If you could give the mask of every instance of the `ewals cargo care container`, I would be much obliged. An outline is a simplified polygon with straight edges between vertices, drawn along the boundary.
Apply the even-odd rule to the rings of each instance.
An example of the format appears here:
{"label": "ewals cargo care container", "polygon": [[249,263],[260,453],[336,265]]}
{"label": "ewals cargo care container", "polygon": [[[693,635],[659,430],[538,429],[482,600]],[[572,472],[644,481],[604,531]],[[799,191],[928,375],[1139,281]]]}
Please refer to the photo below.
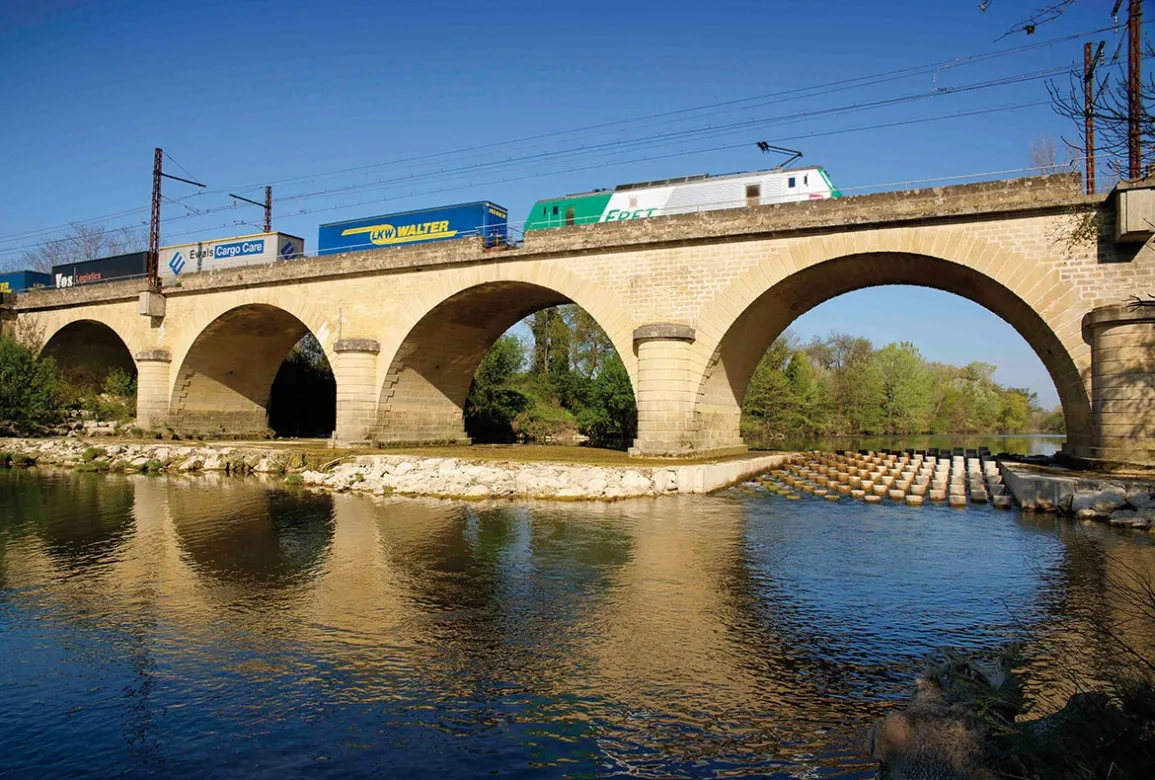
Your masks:
{"label": "ewals cargo care container", "polygon": [[147,252],[136,252],[87,261],[53,266],[52,271],[56,288],[62,288],[90,284],[122,278],[143,277],[147,275]]}
{"label": "ewals cargo care container", "polygon": [[52,275],[35,271],[26,270],[0,274],[0,294],[18,293],[37,288],[54,287],[54,281]]}
{"label": "ewals cargo care container", "polygon": [[507,241],[508,214],[506,209],[486,201],[357,219],[320,225],[318,240],[318,254],[322,255],[476,236],[484,237],[487,247]]}
{"label": "ewals cargo care container", "polygon": [[281,233],[266,233],[165,247],[159,250],[158,263],[160,278],[171,280],[186,274],[217,269],[250,265],[267,264],[301,258],[304,253],[304,239]]}

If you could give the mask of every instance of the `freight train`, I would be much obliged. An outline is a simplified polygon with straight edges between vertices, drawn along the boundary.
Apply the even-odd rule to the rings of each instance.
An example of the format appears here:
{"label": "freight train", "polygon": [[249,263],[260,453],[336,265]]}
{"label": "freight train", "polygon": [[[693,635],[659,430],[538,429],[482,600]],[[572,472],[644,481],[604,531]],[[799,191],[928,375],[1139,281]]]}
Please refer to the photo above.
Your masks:
{"label": "freight train", "polygon": [[[600,190],[535,202],[524,224],[524,232],[567,226],[640,219],[689,212],[727,209],[841,197],[823,167],[810,167],[718,175],[700,175],[620,185],[612,190]],[[488,200],[323,224],[319,226],[317,255],[324,255],[469,237],[482,237],[487,247],[508,245],[508,211]],[[304,239],[281,233],[267,233],[161,248],[158,259],[159,275],[170,283],[184,274],[243,265],[288,261],[305,256]],[[52,279],[56,287],[69,287],[120,278],[143,277],[147,272],[147,253],[140,252],[53,267]]]}

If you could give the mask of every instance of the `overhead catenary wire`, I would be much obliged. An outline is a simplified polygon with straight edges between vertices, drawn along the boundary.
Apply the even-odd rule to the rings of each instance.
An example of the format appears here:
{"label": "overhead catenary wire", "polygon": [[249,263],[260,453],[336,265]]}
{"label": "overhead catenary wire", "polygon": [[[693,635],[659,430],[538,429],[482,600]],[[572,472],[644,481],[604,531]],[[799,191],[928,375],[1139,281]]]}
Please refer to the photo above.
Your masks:
{"label": "overhead catenary wire", "polygon": [[[476,163],[419,175],[415,174],[321,190],[280,196],[277,200],[282,203],[425,181],[434,181],[453,176],[482,173],[496,169],[509,170],[559,159],[611,154],[644,146],[649,148],[683,142],[704,136],[719,136],[743,132],[766,125],[787,124],[861,111],[869,110],[1043,79],[1067,70],[1067,65],[946,88],[939,88],[871,101],[746,120],[719,125],[712,125],[622,141],[614,141],[577,148]],[[582,166],[542,175],[587,170],[603,167],[681,156],[682,155],[651,155],[590,166]],[[234,203],[164,220],[169,225],[186,219],[220,213],[236,208]],[[32,250],[48,241],[0,249],[0,256]],[[389,199],[382,198],[353,204],[344,204],[326,209],[304,210],[289,213],[295,215],[342,208]],[[776,137],[776,141],[836,134],[840,131],[827,131],[797,136]],[[746,144],[735,144],[699,150],[690,153],[700,153],[738,148]],[[502,177],[492,183],[523,180],[532,176]],[[919,121],[897,120],[884,126],[899,126]],[[431,190],[419,194],[435,194],[446,190]],[[206,232],[214,228],[206,228],[189,233]],[[483,183],[474,182],[469,186],[479,186]]]}
{"label": "overhead catenary wire", "polygon": [[[858,132],[951,119],[963,116],[973,116],[1047,105],[1047,101],[1036,102],[995,107],[911,120],[900,120],[837,130],[821,131],[782,138],[786,141],[836,134]],[[372,199],[319,208],[288,211],[277,214],[277,218],[315,214],[342,209],[373,204],[386,199]],[[616,161],[608,164],[580,166],[539,174],[533,174],[517,177],[506,177],[482,183],[487,184],[558,175],[620,164]],[[744,147],[749,144],[740,143],[638,158],[627,162],[647,161]],[[913,184],[922,181],[945,181],[970,178],[979,178],[1000,173],[1005,174],[1038,170],[1034,168],[1024,168],[922,180],[909,181],[902,184]],[[239,220],[210,227],[169,234],[169,238],[181,238],[249,224]],[[417,197],[448,192],[474,186],[481,186],[477,182],[463,185],[410,193],[402,197]],[[873,184],[841,189],[843,192],[884,188],[890,184]],[[521,224],[515,221],[511,225]]]}
{"label": "overhead catenary wire", "polygon": [[[353,173],[412,162],[450,157],[513,145],[670,118],[708,111],[744,106],[754,102],[774,99],[815,97],[843,88],[863,88],[895,79],[989,61],[1061,44],[1083,37],[1113,30],[1114,25],[1016,46],[871,74],[758,95],[589,125],[422,155],[250,185],[232,185],[219,191],[245,192],[270,183],[276,185]],[[138,207],[1,236],[0,243],[23,239],[67,229],[71,226],[89,224],[145,213],[147,208]],[[183,197],[177,201],[218,193],[216,189]],[[166,153],[170,160],[188,174],[188,170]]]}

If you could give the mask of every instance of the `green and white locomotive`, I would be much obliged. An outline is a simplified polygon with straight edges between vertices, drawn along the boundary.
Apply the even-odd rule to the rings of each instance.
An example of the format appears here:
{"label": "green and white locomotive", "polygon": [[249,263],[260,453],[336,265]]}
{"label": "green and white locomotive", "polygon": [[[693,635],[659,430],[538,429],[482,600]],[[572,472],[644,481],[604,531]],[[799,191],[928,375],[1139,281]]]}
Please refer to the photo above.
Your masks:
{"label": "green and white locomotive", "polygon": [[822,167],[792,168],[714,176],[708,174],[622,185],[611,191],[601,190],[536,202],[523,226],[526,231],[564,226],[617,221],[691,212],[735,208],[837,197],[841,196]]}

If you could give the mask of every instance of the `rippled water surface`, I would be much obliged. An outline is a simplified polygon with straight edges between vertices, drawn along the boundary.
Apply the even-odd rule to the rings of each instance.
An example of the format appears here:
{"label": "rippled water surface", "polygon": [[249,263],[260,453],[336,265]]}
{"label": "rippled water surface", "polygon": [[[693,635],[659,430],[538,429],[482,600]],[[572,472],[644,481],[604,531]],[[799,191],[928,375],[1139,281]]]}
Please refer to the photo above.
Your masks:
{"label": "rippled water surface", "polygon": [[1089,529],[982,508],[910,507],[783,500],[749,488],[714,495],[604,504],[473,504],[291,493],[253,481],[0,472],[0,776],[381,777],[568,777],[873,776],[859,745],[868,722],[908,692],[922,655],[941,643],[984,648],[1026,636],[1033,698],[1042,702],[1061,693],[1068,636],[1087,615],[1109,607],[1090,562],[1155,568],[1148,536]]}

